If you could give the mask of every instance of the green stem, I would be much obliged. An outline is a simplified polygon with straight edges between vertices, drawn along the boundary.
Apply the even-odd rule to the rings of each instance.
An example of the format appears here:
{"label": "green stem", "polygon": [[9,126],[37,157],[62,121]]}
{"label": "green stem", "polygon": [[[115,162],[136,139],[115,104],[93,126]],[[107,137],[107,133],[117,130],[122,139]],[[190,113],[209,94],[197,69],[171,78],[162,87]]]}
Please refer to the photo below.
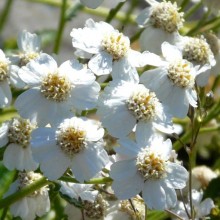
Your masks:
{"label": "green stem", "polygon": [[210,10],[208,10],[199,21],[196,26],[189,31],[186,35],[189,36],[195,34],[202,26],[203,28],[203,25],[210,14]]}
{"label": "green stem", "polygon": [[184,11],[184,9],[188,4],[190,1],[191,0],[183,0],[182,4],[180,6],[181,10]]}
{"label": "green stem", "polygon": [[123,20],[121,27],[122,25],[122,28],[126,26],[129,22],[130,17],[132,14],[134,10],[138,4],[138,1],[136,0],[132,0],[132,1],[129,8],[128,9],[126,13],[126,18],[125,16],[124,22]]}
{"label": "green stem", "polygon": [[177,219],[181,220],[185,220],[182,218],[178,215],[172,211],[171,210],[165,209],[166,212],[171,215]]}
{"label": "green stem", "polygon": [[[94,178],[88,181],[85,181],[84,184],[103,184],[112,182],[112,179],[108,177],[104,177],[102,178]],[[66,182],[79,183],[76,179],[71,177],[64,176],[59,179],[60,180]]]}
{"label": "green stem", "polygon": [[199,9],[202,4],[202,2],[198,2],[200,3],[195,4],[185,13],[184,18],[186,19],[190,17],[192,15]]}
{"label": "green stem", "polygon": [[137,32],[130,38],[130,42],[132,43],[139,39],[139,38],[141,34],[144,30],[144,28],[143,28]]}
{"label": "green stem", "polygon": [[44,177],[35,182],[23,188],[17,192],[1,200],[0,201],[0,209],[6,207],[8,207],[13,203],[17,201],[30,194],[44,186],[45,186],[51,183]]}
{"label": "green stem", "polygon": [[148,216],[147,213],[147,205],[145,205],[145,220],[149,219],[146,217]]}
{"label": "green stem", "polygon": [[5,25],[10,12],[11,7],[13,2],[13,0],[7,0],[4,8],[0,18],[0,33],[1,33]]}
{"label": "green stem", "polygon": [[105,21],[108,23],[110,23],[114,18],[119,11],[121,9],[125,2],[122,2],[118,4],[115,8],[111,9]]}
{"label": "green stem", "polygon": [[5,220],[6,218],[7,213],[8,211],[8,207],[5,207],[2,214],[1,219],[1,220]]}
{"label": "green stem", "polygon": [[59,24],[56,37],[55,42],[54,48],[53,51],[54,53],[58,54],[60,47],[63,33],[65,25],[66,20],[65,19],[65,13],[67,6],[67,0],[63,0],[62,3],[63,1],[61,9],[60,18]]}

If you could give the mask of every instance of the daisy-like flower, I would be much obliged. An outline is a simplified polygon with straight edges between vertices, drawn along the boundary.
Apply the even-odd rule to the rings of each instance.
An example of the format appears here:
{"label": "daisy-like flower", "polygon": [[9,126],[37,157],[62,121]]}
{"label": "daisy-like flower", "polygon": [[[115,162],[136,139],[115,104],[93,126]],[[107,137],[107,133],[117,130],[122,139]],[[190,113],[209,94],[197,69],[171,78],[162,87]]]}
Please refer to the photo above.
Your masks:
{"label": "daisy-like flower", "polygon": [[39,58],[29,63],[19,71],[19,75],[21,78],[30,88],[19,96],[15,102],[15,106],[18,110],[21,116],[25,118],[29,118],[32,122],[36,122],[40,126],[44,126],[49,123],[52,125],[58,124],[62,119],[73,116],[73,110],[85,110],[95,108],[100,88],[99,84],[95,80],[95,76],[91,71],[83,68],[83,65],[76,60],[70,60],[65,62],[58,68],[56,61],[51,56],[42,53]]}
{"label": "daisy-like flower", "polygon": [[198,65],[202,66],[206,65],[207,67],[206,71],[205,71],[197,77],[197,84],[200,86],[204,86],[207,84],[211,68],[215,66],[217,64],[216,63],[213,52],[212,51],[204,36],[203,35],[199,37],[187,37],[189,36],[181,37],[180,39],[176,44],[181,51],[182,51],[182,55],[184,59],[188,60],[190,62],[194,65]]}
{"label": "daisy-like flower", "polygon": [[154,69],[146,71],[142,74],[140,78],[140,82],[150,89],[154,91],[159,99],[165,104],[169,107],[170,112],[174,117],[183,118],[186,116],[190,105],[197,108],[197,95],[194,87],[197,76],[205,71],[209,67],[205,66],[199,69],[199,66],[194,66],[188,61],[182,58],[183,56],[181,51],[177,47],[165,42],[162,45],[162,50],[163,58],[151,53],[145,53],[146,57],[146,62],[151,65],[159,67]]}
{"label": "daisy-like flower", "polygon": [[48,127],[44,128],[39,128],[33,131],[31,143],[33,152],[34,159],[39,162],[41,170],[42,170],[45,176],[52,180],[59,179],[69,167],[72,171],[74,176],[81,182],[88,180],[96,175],[110,161],[107,154],[103,147],[103,143],[102,138],[104,134],[104,130],[97,121],[81,118],[74,117],[69,119],[65,119],[57,128],[52,128]]}
{"label": "daisy-like flower", "polygon": [[[16,75],[14,76],[18,75],[18,72],[21,67],[24,66],[32,60],[33,60],[39,57],[40,53],[41,44],[40,39],[36,34],[33,34],[25,30],[21,31],[18,36],[17,42],[19,53],[18,55],[14,55],[10,57],[11,60],[13,65],[11,65],[11,74]],[[19,85],[19,88],[23,88],[25,85],[24,81],[23,83]]]}
{"label": "daisy-like flower", "polygon": [[[215,207],[214,203],[211,198],[206,198],[206,199],[202,201],[203,195],[203,191],[198,191],[194,189],[192,191],[192,196],[193,212],[194,218],[192,219],[198,220],[202,219],[206,219],[205,217],[209,215],[212,209],[213,208]],[[190,220],[189,216],[191,212],[190,209],[190,205],[189,203],[185,204],[185,208],[182,201],[178,201],[177,205],[174,210],[175,213],[185,220]],[[187,209],[188,215],[186,212]],[[186,211],[185,209],[186,206]]]}
{"label": "daisy-like flower", "polygon": [[173,44],[179,39],[179,35],[178,31],[183,25],[184,20],[183,17],[183,12],[179,12],[179,9],[176,2],[172,3],[170,1],[166,1],[158,2],[154,0],[145,0],[150,6],[143,10],[137,18],[137,23],[142,27],[147,27],[142,33],[140,37],[140,45],[142,50],[148,50],[156,53],[160,53],[160,45],[165,41]]}
{"label": "daisy-like flower", "polygon": [[177,163],[172,162],[169,160],[172,152],[172,143],[168,138],[165,142],[161,137],[156,137],[145,147],[140,143],[141,141],[134,142],[128,139],[121,139],[120,142],[121,146],[115,149],[118,154],[124,156],[124,159],[115,163],[111,166],[110,176],[113,180],[112,188],[119,199],[128,199],[133,197],[142,192],[142,196],[148,208],[163,210],[175,206],[177,199],[175,189],[181,189],[185,187],[188,176],[188,172],[184,167]]}
{"label": "daisy-like flower", "polygon": [[21,118],[16,117],[6,122],[0,127],[0,147],[7,145],[7,146],[4,152],[3,160],[3,164],[10,170],[16,169],[21,171],[25,170],[27,171],[36,170],[38,166],[38,162],[37,164],[33,159],[32,155],[32,151],[30,145],[31,132],[35,127],[34,125],[29,122],[31,121]]}
{"label": "daisy-like flower", "polygon": [[81,28],[77,29],[73,29],[71,33],[73,47],[77,49],[93,55],[88,63],[88,67],[97,75],[105,75],[110,73],[115,63],[122,63],[125,69],[130,65],[134,67],[138,67],[142,66],[142,56],[140,52],[135,51],[130,48],[130,42],[129,38],[125,36],[117,30],[116,30],[109,24],[105,22],[95,22],[91,19],[88,19],[85,24],[85,26],[82,30]]}
{"label": "daisy-like flower", "polygon": [[135,80],[117,82],[113,81],[106,87],[104,91],[101,95],[98,102],[98,106],[97,115],[99,116],[103,126],[108,130],[109,134],[115,137],[120,138],[128,135],[135,129],[135,133],[136,137],[141,137],[144,145],[152,135],[154,135],[155,131],[159,131],[167,133],[172,133],[173,131],[172,127],[171,116],[168,112],[168,110],[160,101],[154,92],[146,87],[142,84],[139,84],[139,79],[133,79]]}
{"label": "daisy-like flower", "polygon": [[[47,186],[45,186],[35,191],[31,194],[17,201],[10,206],[10,210],[11,214],[15,217],[19,216],[24,220],[32,220],[36,219],[37,216],[40,217],[44,215],[45,213],[49,211],[50,207],[50,203]],[[18,178],[15,182],[11,184],[9,191],[6,194],[7,196],[12,194],[18,191],[36,181],[43,177],[42,176],[42,175],[38,173],[30,172],[26,173],[22,172],[20,172],[18,176]]]}
{"label": "daisy-like flower", "polygon": [[[94,1],[88,0],[80,0],[81,3],[86,6],[90,8],[93,8],[94,9],[98,7],[102,4],[104,0],[92,0]],[[125,2],[127,0],[114,0],[114,4],[117,4],[121,2]]]}

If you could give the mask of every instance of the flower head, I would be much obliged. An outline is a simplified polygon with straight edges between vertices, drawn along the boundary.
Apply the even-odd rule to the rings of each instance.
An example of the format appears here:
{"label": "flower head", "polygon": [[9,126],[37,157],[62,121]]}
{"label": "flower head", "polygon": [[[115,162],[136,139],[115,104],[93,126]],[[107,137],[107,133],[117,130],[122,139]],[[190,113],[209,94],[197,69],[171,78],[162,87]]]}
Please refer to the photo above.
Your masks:
{"label": "flower head", "polygon": [[[85,52],[90,55],[91,59],[88,63],[89,68],[97,75],[105,75],[110,73],[115,64],[119,63],[123,65],[125,70],[128,66],[137,67],[143,66],[142,63],[141,53],[135,51],[130,48],[130,42],[129,38],[122,33],[115,29],[109,24],[104,22],[95,22],[91,19],[87,19],[84,29],[73,29],[71,33],[73,47],[74,47],[79,51]],[[88,35],[90,37],[88,40]]]}
{"label": "flower head", "polygon": [[32,132],[35,127],[35,125],[31,124],[30,121],[22,118],[21,118],[16,117],[11,119],[11,120],[4,123],[3,124],[0,129],[0,147],[2,147],[7,144],[7,146],[4,153],[3,160],[3,164],[10,170],[16,169],[19,170],[23,171],[24,170],[28,171],[37,169],[38,165],[33,159],[32,155],[32,151],[30,146],[31,134]]}
{"label": "flower head", "polygon": [[100,117],[100,119],[103,125],[108,131],[112,136],[119,138],[126,136],[130,133],[135,130],[136,136],[142,136],[143,142],[149,139],[158,130],[166,133],[172,133],[172,127],[171,118],[165,107],[159,100],[154,92],[143,85],[138,83],[138,81],[123,81],[120,83],[113,81],[105,89],[99,100],[97,113]]}
{"label": "flower head", "polygon": [[[69,167],[78,181],[82,182],[88,180],[96,175],[109,161],[108,156],[106,152],[103,147],[103,143],[102,138],[104,134],[104,130],[100,126],[98,122],[84,118],[72,117],[74,118],[66,119],[62,122],[55,128],[39,128],[34,131],[32,135],[32,141],[31,141],[33,153],[33,157],[39,162],[41,170],[43,171],[44,175],[51,179],[57,179],[63,175]],[[59,160],[59,163],[56,162]]]}
{"label": "flower head", "polygon": [[149,142],[147,146],[140,145],[140,139],[136,143],[127,139],[120,139],[120,147],[115,148],[116,152],[125,158],[118,161],[111,166],[110,176],[114,179],[112,187],[116,196],[120,199],[128,199],[142,192],[142,196],[149,209],[166,209],[175,206],[177,199],[176,194],[174,189],[181,189],[185,186],[188,175],[187,170],[177,163],[171,162],[170,160],[172,148],[170,140],[163,141],[161,137],[156,137]]}
{"label": "flower head", "polygon": [[73,112],[77,110],[80,111],[95,108],[100,88],[99,84],[95,80],[95,76],[90,70],[84,69],[82,64],[75,60],[70,60],[65,62],[58,68],[56,61],[50,56],[46,54],[41,54],[39,58],[31,62],[21,69],[19,72],[22,79],[30,88],[30,89],[21,94],[17,99],[15,105],[18,110],[23,117],[28,118],[32,121],[38,123],[38,125],[43,126],[49,124],[56,125],[66,117],[72,116]]}

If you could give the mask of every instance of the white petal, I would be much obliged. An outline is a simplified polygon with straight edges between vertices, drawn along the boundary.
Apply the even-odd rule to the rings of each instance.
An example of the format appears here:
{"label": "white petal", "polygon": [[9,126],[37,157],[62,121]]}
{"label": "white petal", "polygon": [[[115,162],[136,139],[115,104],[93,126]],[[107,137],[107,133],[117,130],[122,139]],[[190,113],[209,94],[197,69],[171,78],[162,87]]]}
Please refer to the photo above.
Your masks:
{"label": "white petal", "polygon": [[165,60],[164,62],[163,59],[159,56],[153,53],[146,51],[144,52],[143,53],[143,63],[146,65],[151,65],[156,67],[163,66],[167,64]]}
{"label": "white petal", "polygon": [[144,58],[143,54],[138,51],[137,51],[130,49],[128,52],[127,58],[130,65],[134,67],[142,67],[147,64],[144,63]]}
{"label": "white petal", "polygon": [[113,80],[123,80],[131,82],[138,83],[139,81],[139,77],[136,68],[132,67],[128,60],[129,59],[124,58],[117,61],[116,60],[113,64],[112,75]]}
{"label": "white petal", "polygon": [[110,177],[116,181],[120,181],[124,180],[124,181],[129,179],[135,176],[137,173],[136,163],[134,159],[130,159],[132,160],[125,160],[119,161],[115,163],[112,164],[110,172]]}
{"label": "white petal", "polygon": [[64,174],[67,169],[70,165],[70,159],[65,156],[63,152],[60,151],[62,150],[55,150],[55,149],[49,153],[51,154],[49,156],[48,154],[47,160],[42,161],[40,164],[40,168],[41,170],[48,179],[52,180],[56,180]]}
{"label": "white petal", "polygon": [[3,81],[5,82],[1,82],[0,85],[0,108],[8,107],[11,103],[12,99],[12,95],[10,87],[7,81]]}
{"label": "white petal", "polygon": [[195,90],[193,89],[189,89],[191,90],[186,90],[186,95],[190,105],[194,107],[197,107],[197,94]]}
{"label": "white petal", "polygon": [[18,40],[17,39],[18,47],[19,49],[24,51],[26,52],[39,51],[40,49],[40,39],[36,34],[32,34],[25,30],[23,30],[23,31],[19,33]]}
{"label": "white petal", "polygon": [[147,50],[149,51],[157,54],[160,55],[162,54],[161,49],[161,44],[166,41],[172,44],[176,44],[175,43],[179,37],[178,33],[171,33],[173,34],[168,33],[161,29],[152,27],[153,26],[148,26],[142,33],[140,37],[140,46],[142,50],[143,51]]}
{"label": "white petal", "polygon": [[105,150],[100,147],[96,147],[96,149],[91,143],[91,146],[88,145],[86,149],[84,149],[84,151],[76,155],[75,156],[72,161],[72,165],[71,169],[73,170],[73,173],[77,180],[79,180],[81,182],[88,180],[96,175],[101,169],[105,167],[105,166],[109,161],[108,155],[107,154]]}
{"label": "white petal", "polygon": [[206,198],[199,206],[196,214],[198,215],[195,215],[199,218],[201,218],[206,216],[210,214],[211,210],[211,209],[215,207],[214,203],[210,198]]}
{"label": "white petal", "polygon": [[152,8],[150,7],[148,7],[146,8],[140,12],[141,13],[137,16],[136,20],[138,24],[138,25],[142,26],[146,25],[149,20],[149,19],[151,12]]}
{"label": "white petal", "polygon": [[176,163],[168,163],[167,166],[167,181],[173,188],[177,189],[181,189],[185,187],[186,186],[186,182],[188,179],[188,173],[186,169],[182,166]]}
{"label": "white petal", "polygon": [[99,76],[101,75],[105,75],[109,74],[112,70],[112,65],[113,59],[112,55],[111,55],[104,51],[103,51],[99,53],[92,58],[91,59],[88,64],[88,66],[95,74]]}
{"label": "white petal", "polygon": [[141,121],[137,123],[135,135],[137,140],[138,144],[143,146],[143,147],[148,145],[151,141],[155,134],[155,130],[154,130],[152,122],[141,122]]}
{"label": "white petal", "polygon": [[120,146],[115,148],[116,153],[120,154],[121,155],[126,156],[130,158],[132,158],[136,157],[136,156],[139,152],[141,147],[143,147],[140,143],[140,146],[135,143],[136,142],[129,140],[131,139],[125,138],[122,139],[119,139]]}
{"label": "white petal", "polygon": [[210,68],[205,71],[200,73],[200,74],[196,76],[196,81],[198,85],[199,86],[203,87],[207,85],[210,75],[210,73],[211,69]]}
{"label": "white petal", "polygon": [[3,123],[1,127],[0,128],[0,148],[5,146],[8,142],[9,141],[8,139],[8,135],[9,123]]}
{"label": "white petal", "polygon": [[25,150],[23,147],[16,144],[10,144],[6,149],[4,153],[3,164],[10,170],[11,170],[15,169],[23,171],[24,170],[28,171],[35,170],[38,166],[38,164],[34,161],[32,157],[32,153],[29,147],[28,146]]}
{"label": "white petal", "polygon": [[[111,108],[109,106],[108,108],[105,115],[102,115],[101,120],[102,123],[104,127],[106,127],[109,132],[112,136],[121,138],[127,135],[131,132],[134,127],[136,123],[136,121],[135,117],[133,117],[124,104],[123,102],[122,104]],[[100,114],[98,113],[97,113],[98,115]]]}
{"label": "white petal", "polygon": [[175,46],[170,44],[171,43],[165,42],[161,45],[161,46],[163,57],[169,62],[176,61],[174,60],[181,59],[182,57],[182,52],[178,49],[179,48]]}
{"label": "white petal", "polygon": [[96,107],[97,102],[100,89],[99,83],[95,82],[93,84],[89,85],[83,85],[81,86],[79,85],[72,89],[71,96],[71,102],[74,107],[75,108],[81,110],[91,109],[95,107]]}
{"label": "white petal", "polygon": [[[139,174],[136,175],[128,179],[119,181],[113,181],[112,188],[115,194],[118,199],[128,199],[133,197],[140,193],[143,188],[144,182],[144,181],[140,176]],[[124,173],[120,174],[123,175],[123,174]]]}
{"label": "white petal", "polygon": [[144,183],[143,194],[143,198],[146,204],[149,209],[153,209],[164,210],[166,207],[166,193],[158,180],[148,180]]}
{"label": "white petal", "polygon": [[171,188],[170,188],[165,184],[167,183],[161,182],[161,184],[163,188],[166,193],[166,209],[174,208],[176,205],[177,201],[177,197],[175,189]]}

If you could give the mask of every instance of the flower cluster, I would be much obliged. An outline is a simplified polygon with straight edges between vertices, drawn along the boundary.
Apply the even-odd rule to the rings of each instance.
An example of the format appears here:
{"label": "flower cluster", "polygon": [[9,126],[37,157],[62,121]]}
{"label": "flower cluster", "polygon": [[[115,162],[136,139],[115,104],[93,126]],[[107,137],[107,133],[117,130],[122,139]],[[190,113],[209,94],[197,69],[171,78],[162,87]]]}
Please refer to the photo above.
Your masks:
{"label": "flower cluster", "polygon": [[[140,51],[135,49],[130,38],[107,22],[97,22],[90,18],[85,23],[84,28],[73,28],[70,34],[74,57],[61,63],[54,57],[41,49],[40,37],[25,30],[17,37],[18,53],[8,56],[0,49],[0,108],[12,106],[18,114],[9,120],[3,122],[0,128],[0,146],[3,152],[3,164],[9,170],[20,171],[5,197],[27,190],[27,194],[10,206],[10,211],[13,216],[19,216],[25,220],[31,220],[42,216],[50,210],[50,200],[48,191],[56,187],[60,197],[67,202],[64,211],[68,218],[76,220],[146,219],[146,210],[164,210],[181,219],[199,219],[210,214],[215,202],[206,198],[202,203],[202,193],[192,190],[192,170],[188,172],[184,163],[180,161],[173,145],[175,139],[180,142],[190,158],[190,170],[193,162],[195,145],[201,124],[204,100],[201,95],[209,81],[211,72],[216,76],[219,70],[213,68],[219,64],[219,40],[212,32],[199,36],[184,36],[181,31],[184,25],[184,13],[175,2],[165,1],[145,0],[150,5],[138,15],[136,21],[142,31],[140,35]],[[189,119],[192,124],[191,143],[187,145],[179,138],[174,122]],[[87,7],[96,8],[104,1],[100,0],[93,1],[81,0]],[[186,190],[189,197],[181,198]],[[121,7],[125,1],[117,1]],[[12,93],[18,90],[20,95]]]}

